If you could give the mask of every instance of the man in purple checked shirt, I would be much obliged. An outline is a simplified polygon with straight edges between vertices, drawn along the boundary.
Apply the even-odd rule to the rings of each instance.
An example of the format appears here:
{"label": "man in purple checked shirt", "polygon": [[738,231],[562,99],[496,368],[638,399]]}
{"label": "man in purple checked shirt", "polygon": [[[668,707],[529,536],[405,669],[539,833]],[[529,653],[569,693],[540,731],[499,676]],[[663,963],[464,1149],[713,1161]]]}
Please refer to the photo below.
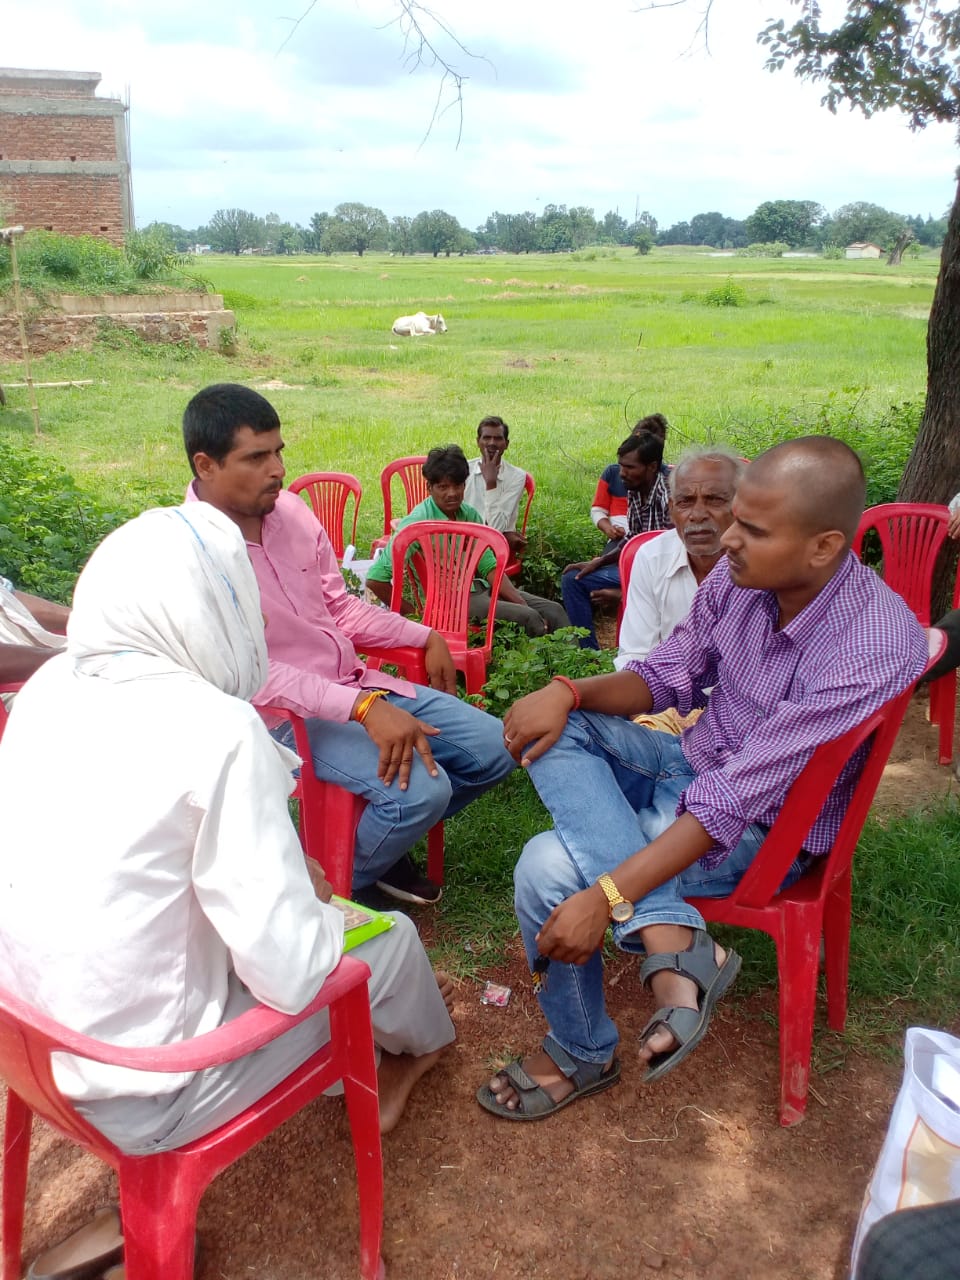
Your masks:
{"label": "man in purple checked shirt", "polygon": [[[516,908],[548,1031],[541,1048],[498,1072],[476,1095],[483,1107],[507,1119],[536,1119],[618,1081],[618,1034],[604,1006],[600,947],[608,925],[619,948],[647,954],[640,971],[660,1007],[641,1032],[639,1056],[651,1081],[671,1070],[702,1040],[717,1000],[735,981],[741,958],[714,943],[686,896],[728,896],[754,857],[790,786],[818,746],[861,722],[922,673],[928,652],[924,633],[906,604],[848,550],[866,498],[863,470],[856,453],[834,438],[811,436],[777,445],[751,463],[737,489],[733,522],[721,538],[726,555],[698,588],[689,616],[642,662],[631,662],[621,672],[573,682],[561,677],[515,704],[504,719],[505,744],[526,767],[555,825],[527,843],[515,871]],[[846,766],[784,883],[789,884],[832,845],[858,773],[862,754]],[[635,725],[626,716],[667,709],[707,708],[682,739]]]}

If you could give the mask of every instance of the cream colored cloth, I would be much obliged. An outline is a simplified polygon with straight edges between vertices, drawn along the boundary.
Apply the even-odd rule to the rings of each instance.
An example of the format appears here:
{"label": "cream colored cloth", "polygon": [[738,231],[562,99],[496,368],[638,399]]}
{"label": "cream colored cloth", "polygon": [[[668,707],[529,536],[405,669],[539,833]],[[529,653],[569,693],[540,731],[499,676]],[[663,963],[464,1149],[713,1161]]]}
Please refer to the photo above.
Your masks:
{"label": "cream colored cloth", "polygon": [[[120,1045],[149,1045],[182,1041],[221,1023],[232,973],[262,1002],[289,1013],[305,1007],[342,954],[343,914],[317,900],[287,808],[291,772],[255,710],[244,700],[257,690],[267,669],[257,583],[237,525],[204,503],[148,513],[111,534],[94,554],[77,584],[66,653],[50,658],[21,691],[0,745],[0,799],[5,817],[0,853],[0,983],[74,1030]],[[60,1056],[54,1066],[58,1086],[77,1100],[162,1094],[182,1088],[192,1077],[125,1070]]]}
{"label": "cream colored cloth", "polygon": [[696,708],[685,716],[680,716],[675,708],[668,708],[659,713],[646,713],[638,715],[632,718],[635,724],[658,731],[680,736],[697,721],[702,714],[702,709]]}

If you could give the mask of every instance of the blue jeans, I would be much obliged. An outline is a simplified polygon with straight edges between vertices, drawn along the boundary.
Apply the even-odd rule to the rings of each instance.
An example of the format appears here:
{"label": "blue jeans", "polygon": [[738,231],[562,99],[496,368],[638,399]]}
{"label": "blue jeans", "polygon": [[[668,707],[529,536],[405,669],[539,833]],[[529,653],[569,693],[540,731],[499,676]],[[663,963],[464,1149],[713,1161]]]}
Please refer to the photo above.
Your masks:
{"label": "blue jeans", "polygon": [[580,639],[580,646],[598,649],[599,645],[594,628],[593,609],[590,593],[595,590],[620,586],[619,567],[615,564],[601,568],[578,578],[575,571],[565,572],[560,579],[563,604],[572,626],[587,628],[589,635]]}
{"label": "blue jeans", "polygon": [[[407,790],[402,792],[396,779],[387,788],[377,776],[379,751],[363,727],[355,722],[339,723],[315,718],[306,720],[316,777],[336,784],[368,801],[358,827],[354,859],[353,890],[371,885],[392,866],[439,820],[449,818],[512,771],[516,764],[503,745],[503,722],[451,695],[418,685],[414,698],[390,692],[389,701],[441,731],[428,739],[439,773],[433,779],[416,752]],[[275,736],[287,746],[294,746],[292,728],[286,723],[275,730]]]}
{"label": "blue jeans", "polygon": [[[515,904],[528,962],[531,967],[538,954],[535,938],[554,907],[651,842],[675,820],[678,797],[695,776],[682,753],[679,737],[646,729],[621,718],[590,712],[573,712],[559,741],[529,767],[529,775],[554,821],[554,829],[534,837],[525,846],[515,870]],[[594,1063],[608,1063],[618,1043],[618,1033],[604,1006],[601,958],[599,949],[584,966],[551,961],[540,987],[539,1000],[552,1039],[574,1058]],[[752,861],[766,835],[766,828],[751,824],[730,856],[716,868],[706,871],[698,861],[639,900],[632,920],[613,927],[614,943],[624,951],[643,952],[639,930],[654,924],[675,924],[703,930],[704,918],[684,901],[687,896],[723,897],[729,895]],[[792,883],[809,865],[805,855],[795,862],[783,884]]]}

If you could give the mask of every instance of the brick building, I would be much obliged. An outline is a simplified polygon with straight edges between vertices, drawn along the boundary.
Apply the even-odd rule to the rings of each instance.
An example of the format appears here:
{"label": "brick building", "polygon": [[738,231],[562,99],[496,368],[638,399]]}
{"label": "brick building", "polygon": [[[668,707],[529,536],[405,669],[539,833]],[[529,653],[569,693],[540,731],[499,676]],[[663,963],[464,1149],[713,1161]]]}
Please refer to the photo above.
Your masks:
{"label": "brick building", "polygon": [[133,224],[128,115],[128,105],[117,99],[96,97],[100,73],[0,68],[0,225],[21,223],[28,229],[40,227],[67,234],[95,234],[119,244]]}

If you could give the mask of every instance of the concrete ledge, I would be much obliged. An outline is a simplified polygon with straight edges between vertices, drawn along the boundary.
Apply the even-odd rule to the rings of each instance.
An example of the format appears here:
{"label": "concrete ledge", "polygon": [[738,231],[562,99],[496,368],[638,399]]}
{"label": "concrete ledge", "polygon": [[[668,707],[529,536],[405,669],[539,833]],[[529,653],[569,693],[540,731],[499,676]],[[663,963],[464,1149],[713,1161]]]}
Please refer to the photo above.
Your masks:
{"label": "concrete ledge", "polygon": [[[131,314],[177,312],[209,312],[224,311],[223,295],[198,292],[177,292],[173,293],[109,295],[50,295],[45,301],[45,310],[78,316],[124,315]],[[0,299],[0,314],[12,314],[14,309],[12,298],[4,297]]]}
{"label": "concrete ledge", "polygon": [[[27,341],[31,354],[37,356],[72,347],[89,347],[106,331],[113,329],[132,331],[141,341],[174,344],[191,343],[201,348],[219,347],[225,341],[232,345],[232,338],[226,339],[221,335],[235,332],[235,313],[224,309],[222,295],[169,294],[165,295],[124,295],[97,297],[64,295],[54,300],[56,304],[42,309],[31,309],[26,316]],[[0,359],[18,360],[21,356],[19,330],[10,299],[0,300]]]}

